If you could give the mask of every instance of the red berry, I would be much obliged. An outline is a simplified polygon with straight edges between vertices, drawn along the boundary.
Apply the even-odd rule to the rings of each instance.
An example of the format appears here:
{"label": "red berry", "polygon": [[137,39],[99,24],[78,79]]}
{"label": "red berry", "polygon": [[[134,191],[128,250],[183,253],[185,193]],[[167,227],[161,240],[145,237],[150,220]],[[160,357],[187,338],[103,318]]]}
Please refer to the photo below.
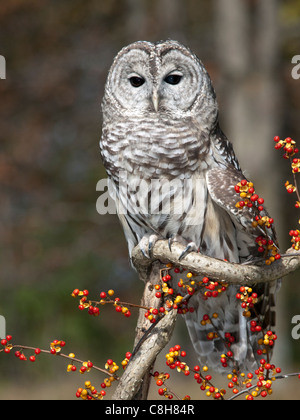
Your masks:
{"label": "red berry", "polygon": [[100,295],[100,297],[101,299],[105,299],[106,297],[107,296],[105,292],[101,292]]}
{"label": "red berry", "polygon": [[41,350],[38,348],[35,349],[35,354],[37,355],[41,353]]}
{"label": "red berry", "polygon": [[260,395],[262,395],[260,396],[264,398],[267,397],[267,391],[262,391]]}
{"label": "red berry", "polygon": [[31,362],[35,362],[36,359],[34,355],[33,355],[29,357],[29,359]]}
{"label": "red berry", "polygon": [[164,389],[162,388],[161,387],[158,391],[159,396],[160,395],[164,395]]}
{"label": "red berry", "polygon": [[55,355],[56,353],[56,351],[53,347],[50,351],[51,354]]}
{"label": "red berry", "polygon": [[1,341],[1,345],[4,346],[8,345],[7,344],[7,340],[6,339],[2,339]]}
{"label": "red berry", "polygon": [[11,335],[8,335],[7,334],[6,339],[9,343],[12,339],[12,336]]}

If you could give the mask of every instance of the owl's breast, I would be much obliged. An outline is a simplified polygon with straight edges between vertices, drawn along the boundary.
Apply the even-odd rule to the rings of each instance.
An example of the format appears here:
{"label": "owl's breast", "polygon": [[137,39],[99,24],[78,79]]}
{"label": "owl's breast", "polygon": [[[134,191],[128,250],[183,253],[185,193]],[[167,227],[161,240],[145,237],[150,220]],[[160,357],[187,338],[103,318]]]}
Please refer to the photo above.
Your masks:
{"label": "owl's breast", "polygon": [[106,168],[111,175],[116,175],[116,171],[125,171],[136,176],[143,178],[157,178],[161,177],[172,178],[189,178],[196,172],[207,168],[206,158],[209,148],[209,142],[201,135],[197,126],[189,119],[174,120],[159,118],[153,120],[153,118],[146,118],[142,119],[133,119],[119,122],[112,127],[104,127],[101,142],[102,155]]}

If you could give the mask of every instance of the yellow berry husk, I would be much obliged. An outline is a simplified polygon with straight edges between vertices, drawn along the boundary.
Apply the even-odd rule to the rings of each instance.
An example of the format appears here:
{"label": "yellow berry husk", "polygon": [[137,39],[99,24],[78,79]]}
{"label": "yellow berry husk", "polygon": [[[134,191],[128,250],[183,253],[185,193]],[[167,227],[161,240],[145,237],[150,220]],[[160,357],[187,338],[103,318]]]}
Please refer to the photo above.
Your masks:
{"label": "yellow berry husk", "polygon": [[91,386],[91,382],[90,381],[86,381],[85,383],[85,387],[88,388],[92,387]]}

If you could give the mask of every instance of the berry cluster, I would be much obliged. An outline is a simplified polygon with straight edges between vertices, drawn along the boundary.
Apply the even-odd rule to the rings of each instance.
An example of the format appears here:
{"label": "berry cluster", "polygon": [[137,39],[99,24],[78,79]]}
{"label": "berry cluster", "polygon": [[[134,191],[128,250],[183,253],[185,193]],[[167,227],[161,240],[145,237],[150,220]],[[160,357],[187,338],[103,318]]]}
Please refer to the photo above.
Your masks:
{"label": "berry cluster", "polygon": [[[187,357],[186,351],[182,350],[180,345],[176,345],[170,348],[168,354],[166,354],[166,363],[169,368],[173,370],[177,370],[179,372],[183,372],[185,376],[190,376],[193,372],[195,381],[200,385],[200,390],[205,391],[207,396],[216,399],[222,399],[227,392],[223,389],[220,390],[211,383],[212,377],[211,375],[207,374],[208,370],[208,366],[203,366],[202,370],[198,364],[192,370],[182,359]],[[158,378],[156,382],[157,386],[162,386],[166,379],[169,379],[170,375],[166,374],[159,374],[156,371],[156,377]],[[158,390],[159,395],[163,395],[169,397],[170,393],[169,389],[165,387]],[[186,396],[182,399],[190,399],[190,396]]]}
{"label": "berry cluster", "polygon": [[79,289],[74,289],[71,295],[74,297],[80,297],[79,306],[78,305],[79,310],[88,309],[88,314],[93,316],[97,316],[101,313],[98,305],[104,305],[108,303],[114,305],[116,312],[123,314],[126,318],[131,316],[131,312],[127,306],[134,306],[138,307],[138,305],[123,303],[120,300],[120,298],[116,298],[112,299],[115,292],[111,289],[107,292],[100,292],[100,300],[96,301],[88,300],[87,295],[88,297],[89,291],[87,290],[80,291]]}
{"label": "berry cluster", "polygon": [[59,354],[61,352],[61,348],[65,346],[66,343],[64,341],[55,339],[54,341],[50,343],[50,353],[54,355]]}
{"label": "berry cluster", "polygon": [[297,252],[300,248],[300,231],[298,230],[290,230],[289,235],[293,238],[291,239],[292,245],[292,246]]}
{"label": "berry cluster", "polygon": [[236,206],[238,209],[249,208],[255,207],[256,213],[253,220],[252,225],[255,228],[259,227],[262,234],[261,234],[256,238],[256,242],[258,247],[258,251],[264,258],[267,265],[269,265],[276,260],[280,259],[280,255],[278,251],[278,247],[276,245],[270,237],[267,230],[271,228],[274,222],[274,219],[264,214],[264,199],[258,196],[255,191],[253,183],[248,181],[244,179],[237,184],[234,188],[235,190],[240,196],[243,199],[237,203]]}
{"label": "berry cluster", "polygon": [[242,302],[241,306],[244,310],[243,314],[246,318],[251,316],[251,309],[253,309],[258,300],[258,296],[257,293],[253,292],[252,288],[250,287],[245,286],[241,286],[239,291],[240,292],[236,294],[236,298]]}
{"label": "berry cluster", "polygon": [[291,194],[295,192],[296,192],[296,187],[288,181],[286,181],[285,186],[286,189],[289,194]]}
{"label": "berry cluster", "polygon": [[0,343],[4,348],[4,352],[8,354],[9,352],[10,354],[10,352],[13,347],[11,343],[10,343],[12,339],[12,336],[7,334],[6,339],[2,339]]}
{"label": "berry cluster", "polygon": [[[295,202],[295,206],[298,210],[300,207],[300,197],[298,188],[297,184],[296,175],[300,170],[300,158],[294,158],[292,157],[300,151],[296,146],[296,142],[289,137],[282,141],[279,136],[274,136],[275,145],[275,149],[279,149],[283,148],[285,152],[283,156],[285,159],[289,159],[291,164],[291,169],[293,176],[294,181],[293,184],[286,180],[285,186],[286,190],[290,194],[296,193],[297,197],[297,201]],[[300,232],[299,230],[292,230],[288,233],[292,238],[291,240],[293,249],[294,248],[297,252],[300,248],[300,240],[299,236]]]}
{"label": "berry cluster", "polygon": [[77,398],[81,398],[83,400],[102,400],[105,395],[106,395],[106,391],[102,390],[99,393],[97,390],[91,383],[90,381],[86,381],[85,384],[85,388],[78,388],[76,392],[76,396]]}
{"label": "berry cluster", "polygon": [[289,137],[288,136],[285,140],[281,140],[279,136],[275,136],[274,139],[275,144],[275,148],[276,150],[283,149],[285,153],[284,153],[283,157],[286,159],[288,159],[292,157],[297,153],[299,152],[299,150],[296,146],[296,142],[292,139]]}
{"label": "berry cluster", "polygon": [[242,208],[246,206],[246,207],[251,208],[256,205],[261,212],[263,208],[262,204],[264,203],[264,199],[259,197],[255,192],[254,185],[252,182],[248,182],[247,180],[243,180],[237,184],[234,188],[237,193],[239,193],[239,194],[242,199],[242,200],[237,203],[236,206],[238,208]]}
{"label": "berry cluster", "polygon": [[275,261],[280,259],[281,255],[279,254],[277,246],[275,245],[273,240],[268,238],[264,235],[260,235],[254,240],[257,244],[258,248],[257,247],[258,252],[262,254],[265,259],[265,264],[268,265],[272,264]]}

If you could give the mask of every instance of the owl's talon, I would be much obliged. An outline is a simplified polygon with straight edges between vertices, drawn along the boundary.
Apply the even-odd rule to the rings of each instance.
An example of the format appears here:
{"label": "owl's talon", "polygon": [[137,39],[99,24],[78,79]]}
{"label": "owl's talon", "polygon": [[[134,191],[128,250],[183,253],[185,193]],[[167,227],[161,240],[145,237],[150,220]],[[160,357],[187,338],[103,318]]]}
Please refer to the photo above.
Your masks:
{"label": "owl's talon", "polygon": [[157,235],[154,234],[149,236],[146,235],[143,237],[139,243],[139,246],[143,254],[147,259],[151,259],[153,255],[153,249],[155,244],[159,238]]}
{"label": "owl's talon", "polygon": [[198,250],[196,244],[194,242],[190,242],[185,249],[181,254],[182,255],[180,255],[178,260],[180,261],[187,255],[191,252],[197,252]]}
{"label": "owl's talon", "polygon": [[174,234],[173,234],[169,237],[168,242],[168,246],[171,253],[172,251],[172,244],[175,242],[180,242],[179,237],[178,239],[178,235]]}

